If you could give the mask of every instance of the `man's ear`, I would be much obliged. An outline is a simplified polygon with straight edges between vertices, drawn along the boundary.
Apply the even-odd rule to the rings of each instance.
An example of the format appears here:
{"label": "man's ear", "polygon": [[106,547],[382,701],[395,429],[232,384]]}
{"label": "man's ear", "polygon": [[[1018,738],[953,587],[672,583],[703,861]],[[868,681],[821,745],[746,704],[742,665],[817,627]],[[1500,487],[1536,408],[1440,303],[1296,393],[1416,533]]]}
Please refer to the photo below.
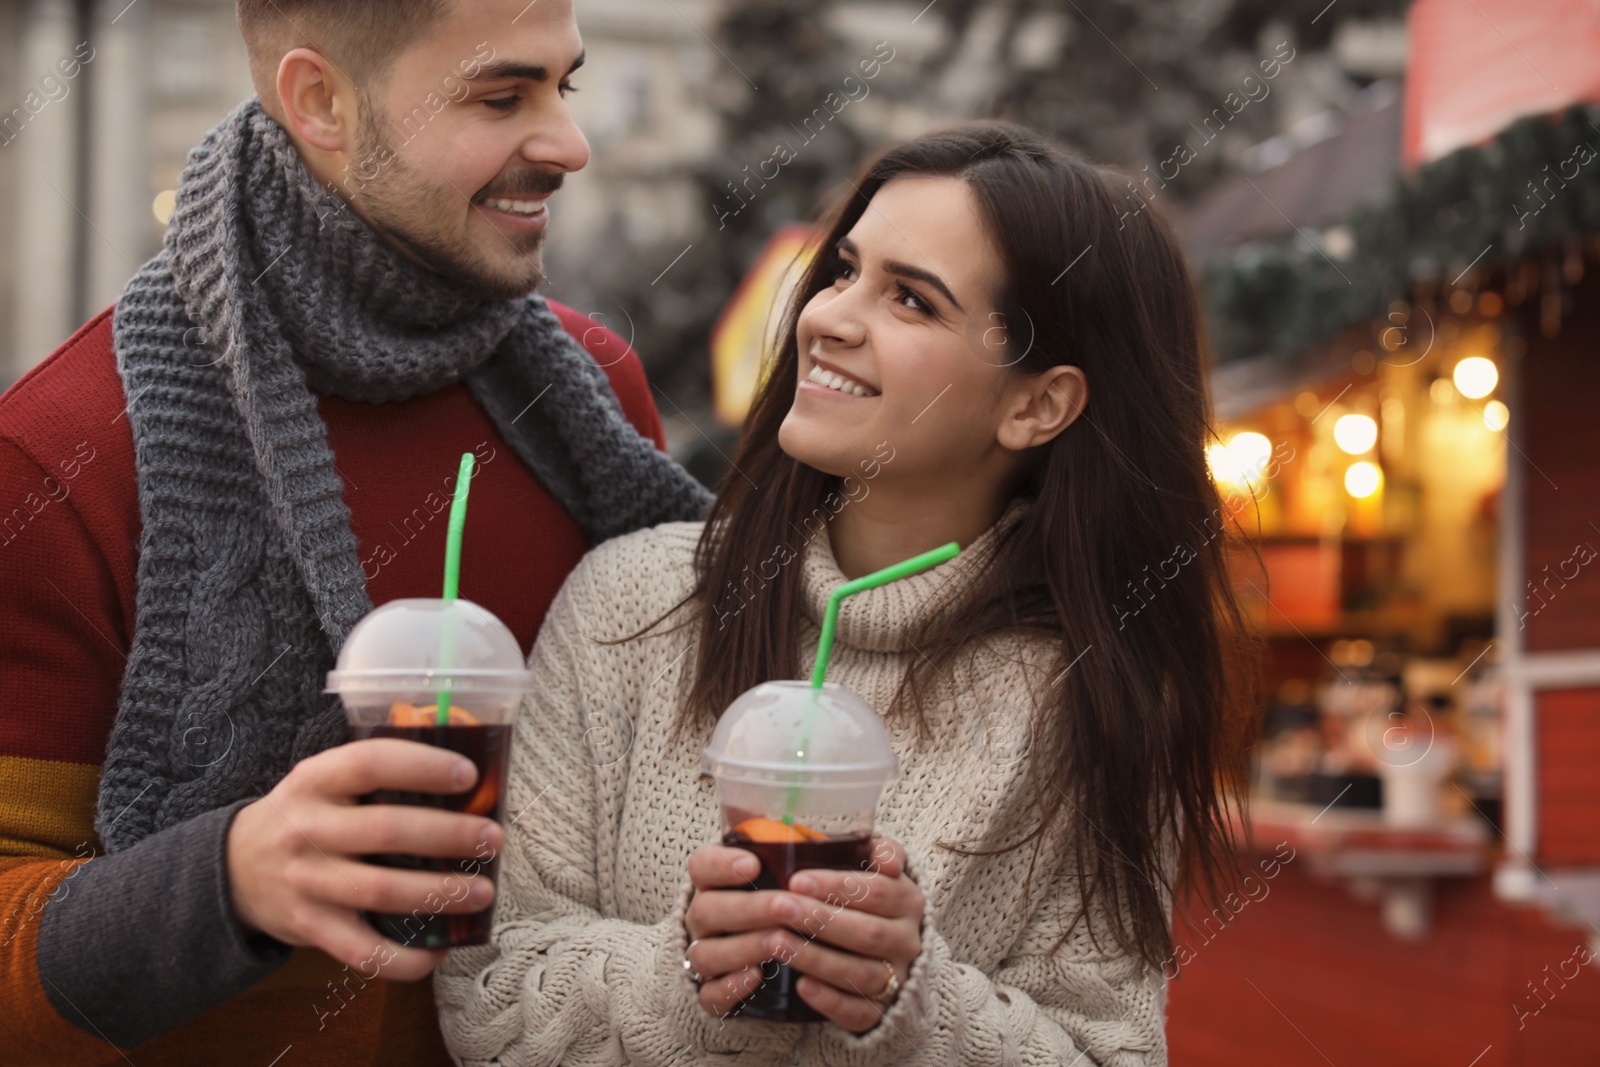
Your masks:
{"label": "man's ear", "polygon": [[1079,366],[1059,365],[1034,376],[1019,376],[1008,389],[1009,396],[1003,419],[997,431],[998,442],[1007,449],[1019,452],[1048,443],[1070,426],[1083,411],[1087,401],[1087,380]]}
{"label": "man's ear", "polygon": [[357,97],[353,84],[321,53],[309,47],[297,47],[287,52],[280,61],[276,83],[284,123],[290,132],[309,145],[324,152],[352,154],[356,151],[358,122]]}

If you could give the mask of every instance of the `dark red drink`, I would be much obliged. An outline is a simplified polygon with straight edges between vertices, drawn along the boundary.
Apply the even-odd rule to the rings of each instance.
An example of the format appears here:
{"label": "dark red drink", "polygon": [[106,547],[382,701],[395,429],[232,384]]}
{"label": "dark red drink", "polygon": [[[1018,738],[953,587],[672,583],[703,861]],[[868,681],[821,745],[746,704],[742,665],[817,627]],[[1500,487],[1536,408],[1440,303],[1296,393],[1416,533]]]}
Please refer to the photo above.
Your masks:
{"label": "dark red drink", "polygon": [[[498,821],[502,820],[511,732],[511,724],[402,726],[386,725],[352,725],[353,739],[396,738],[444,748],[464,755],[476,765],[478,777],[473,788],[455,795],[392,790],[377,791],[362,798],[362,802],[414,806],[481,815]],[[493,905],[479,912],[446,914],[425,908],[399,914],[363,912],[364,917],[381,933],[410,948],[451,948],[488,943],[494,912]],[[453,859],[388,854],[365,856],[367,862],[391,868],[485,876],[495,883],[499,856],[491,852],[482,856]]]}
{"label": "dark red drink", "polygon": [[[758,841],[736,831],[730,831],[723,836],[723,845],[750,851],[761,860],[761,871],[750,889],[786,890],[791,876],[800,869],[868,870],[872,862],[871,834],[852,834],[812,841]],[[778,1022],[823,1022],[826,1018],[803,1000],[795,989],[796,974],[787,963],[768,961],[762,965],[763,983],[732,1012],[732,1016]],[[817,915],[813,919],[802,918],[792,929],[804,936],[813,936],[833,912],[833,906],[818,900]]]}

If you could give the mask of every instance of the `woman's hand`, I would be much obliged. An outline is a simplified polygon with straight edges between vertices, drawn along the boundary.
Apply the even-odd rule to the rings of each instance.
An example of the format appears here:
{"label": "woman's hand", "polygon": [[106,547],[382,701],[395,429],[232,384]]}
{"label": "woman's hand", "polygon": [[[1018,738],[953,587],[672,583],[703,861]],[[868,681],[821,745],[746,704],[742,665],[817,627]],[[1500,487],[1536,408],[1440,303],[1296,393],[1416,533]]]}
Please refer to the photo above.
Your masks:
{"label": "woman's hand", "polygon": [[925,899],[919,887],[904,875],[905,849],[895,840],[883,836],[874,840],[872,865],[865,871],[814,869],[797,872],[788,885],[791,892],[809,898],[805,917],[790,930],[779,931],[771,940],[777,951],[772,955],[803,975],[795,986],[803,1000],[848,1032],[863,1033],[875,1027],[893,1002],[893,995],[908,978],[910,967],[920,953]]}
{"label": "woman's hand", "polygon": [[904,875],[905,849],[888,837],[874,841],[873,862],[867,870],[809,869],[792,877],[789,891],[747,891],[759,871],[759,861],[748,851],[712,845],[702,847],[689,858],[689,874],[697,890],[684,919],[691,941],[688,959],[695,972],[703,976],[699,999],[705,1011],[724,1017],[761,984],[763,963],[775,959],[802,973],[796,989],[807,1003],[843,1028],[860,1034],[876,1025],[893,999],[884,995],[904,982],[921,948],[920,933],[925,901],[919,888]]}
{"label": "woman's hand", "polygon": [[746,850],[708,844],[696,850],[688,859],[688,872],[695,889],[685,915],[685,926],[691,940],[686,957],[695,974],[701,976],[699,999],[704,1010],[721,1018],[727,1015],[762,983],[762,963],[774,958],[773,941],[786,920],[783,905],[798,906],[802,898],[776,890],[750,890],[760,872],[759,858]]}

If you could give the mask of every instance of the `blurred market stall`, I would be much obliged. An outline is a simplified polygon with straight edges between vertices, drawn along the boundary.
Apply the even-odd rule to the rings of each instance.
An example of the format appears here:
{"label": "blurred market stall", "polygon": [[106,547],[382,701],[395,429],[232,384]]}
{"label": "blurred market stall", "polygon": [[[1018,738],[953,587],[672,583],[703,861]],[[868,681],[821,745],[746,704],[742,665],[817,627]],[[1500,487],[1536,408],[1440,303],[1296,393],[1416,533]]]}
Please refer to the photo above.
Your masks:
{"label": "blurred market stall", "polygon": [[1213,379],[1220,433],[1211,466],[1232,517],[1260,546],[1237,554],[1235,576],[1267,641],[1268,713],[1249,828],[1260,895],[1179,916],[1170,1026],[1174,1063],[1337,1063],[1572,1064],[1595,1062],[1600,1041],[1600,925],[1600,574],[1600,362],[1600,19],[1589,4],[1418,0],[1409,15],[1411,53],[1403,102],[1376,86],[1371,108],[1274,168],[1222,184],[1185,215],[1182,229],[1201,268],[1219,367]]}

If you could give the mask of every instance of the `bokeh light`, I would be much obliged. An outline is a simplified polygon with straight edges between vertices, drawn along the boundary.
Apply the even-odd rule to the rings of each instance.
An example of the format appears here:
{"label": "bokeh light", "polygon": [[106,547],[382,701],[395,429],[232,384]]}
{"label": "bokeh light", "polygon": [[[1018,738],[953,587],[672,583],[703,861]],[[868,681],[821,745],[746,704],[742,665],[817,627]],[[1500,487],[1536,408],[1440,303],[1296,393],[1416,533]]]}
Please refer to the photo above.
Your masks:
{"label": "bokeh light", "polygon": [[1382,473],[1379,467],[1369,461],[1360,461],[1351,465],[1346,472],[1344,482],[1347,491],[1353,498],[1362,499],[1370,497],[1378,491],[1382,484]]}
{"label": "bokeh light", "polygon": [[1507,406],[1499,400],[1490,400],[1485,406],[1483,414],[1484,423],[1488,429],[1498,432],[1504,430],[1509,422],[1509,411]]}
{"label": "bokeh light", "polygon": [[1344,452],[1353,455],[1361,455],[1371,450],[1376,443],[1378,430],[1376,423],[1371,417],[1363,414],[1348,414],[1339,418],[1334,425],[1334,440]]}
{"label": "bokeh light", "polygon": [[1239,485],[1246,485],[1260,481],[1272,455],[1272,443],[1265,435],[1252,431],[1243,431],[1232,436],[1226,445],[1212,444],[1206,453],[1214,480]]}
{"label": "bokeh light", "polygon": [[1452,377],[1455,387],[1462,395],[1471,399],[1481,399],[1493,392],[1498,382],[1498,371],[1492,360],[1479,356],[1472,356],[1461,360],[1455,367]]}
{"label": "bokeh light", "polygon": [[152,204],[152,212],[159,223],[163,226],[167,225],[175,208],[176,200],[176,190],[168,189],[157,194]]}

